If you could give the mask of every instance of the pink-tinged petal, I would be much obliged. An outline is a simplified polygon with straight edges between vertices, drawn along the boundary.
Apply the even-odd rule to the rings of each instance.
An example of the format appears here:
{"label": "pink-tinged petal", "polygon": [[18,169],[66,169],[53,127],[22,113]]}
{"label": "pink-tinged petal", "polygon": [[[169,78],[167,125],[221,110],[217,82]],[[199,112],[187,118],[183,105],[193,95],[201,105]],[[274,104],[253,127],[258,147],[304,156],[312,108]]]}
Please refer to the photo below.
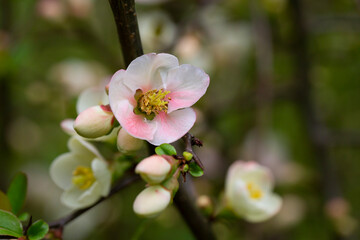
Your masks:
{"label": "pink-tinged petal", "polygon": [[187,64],[185,64],[178,67],[169,70],[166,80],[164,82],[165,89],[172,92],[166,96],[171,98],[168,107],[168,114],[178,109],[192,106],[195,103],[204,95],[209,85],[210,80],[208,75],[201,69]]}
{"label": "pink-tinged petal", "polygon": [[130,90],[124,83],[126,77],[126,73],[125,70],[121,69],[114,74],[109,84],[109,100],[111,108],[113,111],[117,108],[116,103],[123,100],[127,99],[133,106],[136,106],[136,102],[134,97],[135,91]]}
{"label": "pink-tinged petal", "polygon": [[178,60],[175,56],[168,54],[163,53],[157,54],[153,53],[149,53],[139,57],[132,61],[128,67],[126,71],[126,78],[124,82],[132,91],[136,91],[137,89],[141,89],[145,92],[149,90],[163,88],[163,79],[165,79],[168,70],[179,65]]}
{"label": "pink-tinged petal", "polygon": [[161,113],[153,120],[158,122],[158,127],[156,131],[153,139],[149,140],[150,143],[154,145],[159,145],[163,143],[169,143],[173,142],[177,140],[183,136],[191,129],[194,124],[196,119],[196,115],[194,110],[190,108],[186,108],[172,112],[171,114]]}
{"label": "pink-tinged petal", "polygon": [[63,131],[71,136],[77,134],[75,130],[74,129],[73,125],[74,123],[74,119],[67,119],[63,120],[60,124],[60,125]]}
{"label": "pink-tinged petal", "polygon": [[133,106],[126,100],[122,100],[124,101],[116,102],[116,108],[112,108],[114,112],[116,118],[119,122],[122,127],[131,135],[136,138],[147,140],[149,141],[152,140],[157,127],[156,121],[150,121],[145,118],[141,115],[137,115],[133,113]]}

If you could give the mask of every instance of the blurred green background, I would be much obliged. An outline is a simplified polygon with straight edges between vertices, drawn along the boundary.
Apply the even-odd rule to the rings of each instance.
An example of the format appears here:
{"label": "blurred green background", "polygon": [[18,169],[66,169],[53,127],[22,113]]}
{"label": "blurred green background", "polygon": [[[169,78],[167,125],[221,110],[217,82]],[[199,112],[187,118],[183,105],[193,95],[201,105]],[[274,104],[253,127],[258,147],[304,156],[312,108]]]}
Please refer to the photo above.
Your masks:
{"label": "blurred green background", "polygon": [[[177,56],[181,63],[189,63],[202,68],[210,75],[211,83],[206,95],[195,106],[198,116],[197,123],[191,132],[204,141],[204,146],[197,151],[206,168],[205,176],[194,181],[198,196],[206,194],[219,203],[228,166],[235,160],[255,160],[271,168],[277,181],[276,192],[284,197],[284,205],[280,213],[269,221],[259,224],[250,224],[240,220],[222,220],[214,222],[214,229],[219,239],[359,239],[360,197],[359,179],[360,173],[360,2],[356,0],[323,0],[319,1],[301,0],[186,0],[182,1],[136,0],[137,13],[144,52],[168,52]],[[49,165],[56,156],[67,151],[66,143],[68,138],[59,125],[64,118],[76,118],[76,97],[86,88],[100,85],[124,65],[113,18],[108,2],[97,0],[0,0],[0,132],[1,136],[0,187],[4,191],[15,173],[20,170],[27,173],[30,182],[25,210],[35,217],[51,221],[71,211],[60,204],[59,197],[61,192],[50,179],[48,173]],[[67,226],[64,239],[194,239],[174,207],[170,207],[157,218],[148,220],[137,217],[132,210],[132,202],[143,187],[143,182],[134,185],[84,215]]]}

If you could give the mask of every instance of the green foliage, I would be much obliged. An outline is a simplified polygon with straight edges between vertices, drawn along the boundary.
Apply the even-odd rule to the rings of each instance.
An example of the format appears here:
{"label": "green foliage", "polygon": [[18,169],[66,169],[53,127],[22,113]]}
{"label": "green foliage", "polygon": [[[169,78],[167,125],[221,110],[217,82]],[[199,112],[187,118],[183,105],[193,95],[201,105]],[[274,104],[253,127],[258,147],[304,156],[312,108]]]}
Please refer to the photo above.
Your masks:
{"label": "green foliage", "polygon": [[155,150],[156,154],[161,155],[168,155],[170,156],[175,155],[177,154],[176,150],[172,145],[168,144],[161,144],[160,146],[155,148]]}
{"label": "green foliage", "polygon": [[27,237],[28,235],[29,240],[38,240],[43,239],[48,232],[49,231],[49,227],[47,223],[42,220],[37,220],[37,221],[33,223],[30,227],[27,232]]}
{"label": "green foliage", "polygon": [[194,177],[201,177],[204,173],[204,172],[199,165],[194,162],[190,162],[189,165],[189,170],[190,174]]}
{"label": "green foliage", "polygon": [[30,214],[26,212],[23,213],[18,216],[18,219],[23,222],[25,222],[29,220],[30,216]]}
{"label": "green foliage", "polygon": [[7,235],[19,238],[20,237],[22,236],[22,225],[19,219],[13,214],[7,211],[1,210],[0,211],[0,235]]}
{"label": "green foliage", "polygon": [[25,201],[27,188],[27,178],[25,174],[23,173],[17,173],[13,179],[8,189],[7,194],[8,197],[10,202],[12,211],[14,214],[18,214]]}

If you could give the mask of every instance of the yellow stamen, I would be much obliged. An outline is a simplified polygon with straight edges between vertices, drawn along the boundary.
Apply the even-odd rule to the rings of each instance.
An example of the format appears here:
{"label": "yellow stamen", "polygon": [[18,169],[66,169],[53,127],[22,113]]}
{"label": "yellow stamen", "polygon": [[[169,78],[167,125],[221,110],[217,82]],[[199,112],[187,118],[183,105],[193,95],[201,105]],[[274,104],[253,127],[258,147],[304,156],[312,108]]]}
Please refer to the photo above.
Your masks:
{"label": "yellow stamen", "polygon": [[246,185],[247,188],[249,192],[251,198],[254,199],[258,199],[262,198],[263,194],[262,190],[255,184],[251,182],[248,182]]}
{"label": "yellow stamen", "polygon": [[92,168],[82,166],[78,166],[73,172],[72,175],[73,175],[72,179],[72,183],[78,187],[79,189],[83,190],[87,189],[95,182],[95,178],[92,170],[90,169]]}
{"label": "yellow stamen", "polygon": [[148,91],[140,96],[138,100],[138,106],[141,112],[145,113],[147,115],[155,114],[159,114],[160,112],[164,112],[166,113],[168,109],[168,100],[172,100],[171,99],[170,97],[166,98],[166,95],[170,93],[170,91],[164,91],[164,89],[160,89],[160,90],[155,89],[153,90]]}

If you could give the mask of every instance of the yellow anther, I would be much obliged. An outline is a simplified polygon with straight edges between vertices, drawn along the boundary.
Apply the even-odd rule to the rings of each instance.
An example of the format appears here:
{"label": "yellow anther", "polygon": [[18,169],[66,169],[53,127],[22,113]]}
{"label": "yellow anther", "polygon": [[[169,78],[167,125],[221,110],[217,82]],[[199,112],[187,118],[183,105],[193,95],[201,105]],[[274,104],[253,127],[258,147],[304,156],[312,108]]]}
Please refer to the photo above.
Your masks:
{"label": "yellow anther", "polygon": [[168,109],[168,100],[172,100],[169,96],[166,100],[166,95],[170,93],[170,91],[164,91],[164,89],[160,89],[160,90],[155,89],[147,92],[141,95],[138,100],[138,106],[142,112],[148,115],[153,114],[151,113],[158,114],[161,112],[165,112],[166,113]]}
{"label": "yellow anther", "polygon": [[263,194],[262,190],[255,184],[251,182],[248,182],[246,185],[247,188],[249,192],[251,198],[254,199],[258,199],[262,198]]}
{"label": "yellow anther", "polygon": [[87,189],[95,182],[95,178],[92,170],[90,169],[92,168],[82,166],[78,166],[73,172],[72,175],[73,175],[72,179],[72,183],[78,187],[79,189],[83,190]]}

